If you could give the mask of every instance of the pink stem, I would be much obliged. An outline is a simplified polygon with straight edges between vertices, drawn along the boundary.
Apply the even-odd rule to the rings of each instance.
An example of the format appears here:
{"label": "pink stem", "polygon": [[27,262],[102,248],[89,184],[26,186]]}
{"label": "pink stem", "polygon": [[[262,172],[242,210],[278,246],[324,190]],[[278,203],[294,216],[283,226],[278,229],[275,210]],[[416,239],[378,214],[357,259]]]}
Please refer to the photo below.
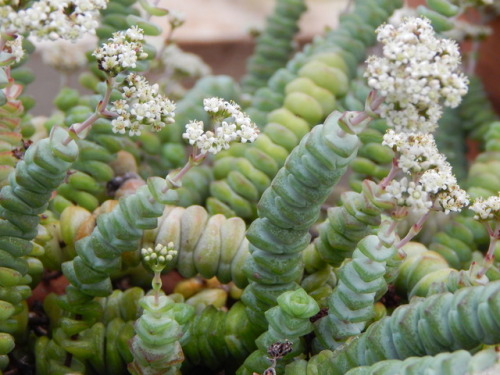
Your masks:
{"label": "pink stem", "polygon": [[493,230],[489,224],[486,224],[490,237],[490,241],[488,249],[486,254],[484,258],[485,260],[485,264],[482,269],[478,273],[478,278],[480,278],[486,273],[493,263],[497,243],[500,238],[500,224],[496,224],[495,228]]}
{"label": "pink stem", "polygon": [[[183,167],[177,174],[171,178],[171,181],[175,183],[180,182],[184,176],[192,167],[196,165],[206,157],[206,154],[201,153],[197,155],[191,155],[188,161]],[[170,189],[167,185],[161,192],[165,193]]]}
{"label": "pink stem", "polygon": [[[112,115],[113,114],[105,109],[109,103],[113,87],[113,78],[108,76],[106,83],[107,85],[105,94],[102,100],[99,102],[95,111],[92,115],[83,122],[79,124],[74,124],[70,127],[69,132],[78,135],[86,129],[94,124],[99,118]],[[73,139],[70,135],[63,141],[63,145],[68,145]]]}
{"label": "pink stem", "polygon": [[396,246],[397,250],[401,248],[413,239],[421,230],[425,222],[428,218],[430,215],[431,210],[429,210],[421,217],[420,217],[418,221],[412,226],[407,234]]}
{"label": "pink stem", "polygon": [[390,172],[389,173],[380,183],[379,186],[383,189],[385,189],[389,184],[392,180],[396,174],[400,169],[398,166],[398,160],[397,158],[393,158]]}
{"label": "pink stem", "polygon": [[[371,95],[375,96],[371,104],[371,110],[375,112],[378,109],[385,99],[385,97],[381,96],[377,96],[377,92],[374,90],[370,93],[369,97]],[[351,122],[351,124],[355,126],[360,124],[362,122],[370,117],[369,113],[365,111],[363,111],[358,114]]]}

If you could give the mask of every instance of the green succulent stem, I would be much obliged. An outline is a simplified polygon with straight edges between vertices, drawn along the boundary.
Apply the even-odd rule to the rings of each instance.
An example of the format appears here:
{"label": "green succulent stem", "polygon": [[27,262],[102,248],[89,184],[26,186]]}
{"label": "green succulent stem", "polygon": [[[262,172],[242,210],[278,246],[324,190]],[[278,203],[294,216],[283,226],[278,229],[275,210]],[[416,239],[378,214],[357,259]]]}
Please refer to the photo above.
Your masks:
{"label": "green succulent stem", "polygon": [[461,349],[472,350],[482,344],[496,344],[500,339],[500,316],[499,312],[500,290],[500,281],[495,281],[483,286],[474,286],[460,289],[454,293],[442,293],[415,300],[412,304],[399,306],[391,315],[371,324],[368,330],[334,351],[324,351],[311,358],[308,365],[320,373],[335,375],[345,374],[349,370],[358,366],[368,366],[387,359],[404,359],[415,356],[433,355],[443,352]]}
{"label": "green succulent stem", "polygon": [[[250,244],[250,253],[245,266],[250,284],[245,290],[242,299],[247,306],[250,319],[260,330],[267,326],[264,315],[264,311],[275,305],[277,296],[285,291],[298,288],[296,283],[301,277],[303,270],[301,259],[301,253],[307,246],[310,241],[309,227],[317,220],[321,206],[335,184],[345,171],[348,164],[355,157],[358,146],[358,137],[354,134],[367,124],[367,120],[351,113],[347,117],[338,112],[333,112],[322,125],[318,125],[302,139],[301,143],[292,151],[284,166],[277,174],[270,187],[264,192],[258,206],[259,218],[253,222],[247,233]],[[351,122],[357,116],[358,120]]]}

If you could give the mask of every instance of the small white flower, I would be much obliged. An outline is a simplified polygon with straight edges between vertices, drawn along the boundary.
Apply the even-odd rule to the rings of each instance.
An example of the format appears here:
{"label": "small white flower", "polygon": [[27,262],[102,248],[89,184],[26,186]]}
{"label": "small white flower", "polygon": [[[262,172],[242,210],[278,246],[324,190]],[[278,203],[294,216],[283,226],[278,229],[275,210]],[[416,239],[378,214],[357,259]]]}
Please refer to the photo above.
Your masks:
{"label": "small white flower", "polygon": [[396,28],[392,25],[382,25],[377,29],[378,39],[383,45],[383,57],[372,56],[368,58],[365,76],[368,80],[368,85],[385,97],[385,101],[380,108],[380,115],[387,120],[388,125],[395,128],[397,132],[429,132],[434,130],[442,113],[442,105],[456,108],[467,91],[468,81],[464,74],[459,72],[460,56],[456,42],[449,40],[436,38],[429,20],[420,18],[408,18]]}
{"label": "small white flower", "polygon": [[436,198],[436,202],[441,206],[445,214],[452,212],[460,212],[463,208],[469,204],[469,198],[466,192],[457,185],[452,185],[446,190],[438,193]]}
{"label": "small white flower", "polygon": [[211,112],[215,113],[219,111],[220,109],[224,107],[223,100],[215,97],[211,97],[213,98],[208,98],[204,99],[203,103],[205,111],[210,113]]}
{"label": "small white flower", "polygon": [[141,42],[143,38],[143,30],[135,26],[124,31],[121,31],[114,33],[112,38],[108,39],[108,42],[96,49],[93,53],[97,60],[99,68],[109,74],[115,76],[119,73],[129,68],[135,68],[137,64],[137,61],[147,58],[147,55],[143,51]]}
{"label": "small white flower", "polygon": [[[121,88],[122,94],[122,99],[117,100],[112,103],[111,110],[121,116],[125,117],[127,120],[125,128],[129,129],[129,135],[140,135],[141,131],[145,126],[149,126],[152,131],[159,131],[168,123],[174,122],[175,110],[175,104],[167,98],[159,93],[159,89],[157,85],[150,85],[145,78],[132,72],[126,78]],[[122,133],[123,126],[119,121],[116,125],[112,125]]]}
{"label": "small white flower", "polygon": [[491,196],[485,199],[483,198],[477,198],[474,202],[469,208],[471,210],[475,213],[474,219],[479,220],[489,220],[494,218],[500,216],[500,195],[496,196]]}
{"label": "small white flower", "polygon": [[224,149],[228,149],[231,142],[240,140],[243,143],[252,142],[257,138],[259,131],[257,127],[245,113],[241,112],[239,105],[233,102],[228,102],[218,98],[207,98],[203,100],[204,109],[215,117],[228,116],[220,121],[220,125],[215,127],[213,131],[203,132],[203,122],[199,121],[192,121],[186,125],[186,130],[182,137],[188,140],[190,144],[196,146],[202,154],[210,153],[215,154]]}
{"label": "small white flower", "polygon": [[185,15],[181,12],[170,10],[168,15],[168,19],[170,24],[172,28],[177,28],[184,24],[185,20]]}
{"label": "small white flower", "polygon": [[142,41],[144,38],[144,33],[142,29],[141,29],[137,26],[132,26],[131,28],[127,29],[125,33],[125,37],[129,39],[130,41],[135,42]]}
{"label": "small white flower", "polygon": [[398,165],[405,173],[415,173],[424,172],[431,169],[443,170],[447,170],[449,163],[447,163],[446,158],[441,154],[437,148],[434,138],[432,134],[412,133],[397,133],[393,130],[389,128],[383,139],[383,145],[387,145],[399,154]]}
{"label": "small white flower", "polygon": [[99,10],[107,7],[107,1],[101,0],[41,0],[31,3],[29,8],[21,9],[16,11],[10,6],[1,6],[0,13],[2,20],[0,27],[0,32],[14,32],[22,34],[27,33],[32,35],[40,39],[56,40],[60,39],[73,40],[77,39],[88,33],[94,34],[98,24]]}
{"label": "small white flower", "polygon": [[183,134],[183,138],[188,140],[191,145],[194,145],[199,139],[204,132],[203,128],[204,126],[202,121],[191,121],[185,126],[187,130]]}
{"label": "small white flower", "polygon": [[112,130],[114,133],[125,134],[126,130],[126,129],[130,127],[130,121],[125,119],[122,115],[112,120],[111,124],[112,126]]}

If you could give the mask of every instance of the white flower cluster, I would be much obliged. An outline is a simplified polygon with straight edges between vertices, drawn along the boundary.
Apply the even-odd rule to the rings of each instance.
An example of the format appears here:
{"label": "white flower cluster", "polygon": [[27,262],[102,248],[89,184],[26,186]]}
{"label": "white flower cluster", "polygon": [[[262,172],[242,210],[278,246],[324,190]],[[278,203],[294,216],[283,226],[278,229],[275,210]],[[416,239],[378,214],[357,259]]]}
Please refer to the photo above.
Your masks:
{"label": "white flower cluster", "polygon": [[431,134],[410,133],[396,133],[390,129],[384,136],[383,144],[392,148],[399,154],[398,165],[404,173],[412,175],[412,181],[405,177],[400,180],[394,180],[386,187],[386,191],[396,199],[399,205],[411,207],[412,211],[424,213],[436,205],[446,213],[459,211],[470,202],[465,191],[460,188],[455,177],[452,173],[452,168],[443,155],[439,153],[434,138]]}
{"label": "white flower cluster", "polygon": [[151,264],[151,266],[162,267],[173,260],[176,256],[177,252],[174,247],[174,242],[169,242],[166,246],[161,244],[157,244],[154,249],[150,248],[141,248],[141,254],[144,261]]}
{"label": "white flower cluster", "polygon": [[154,131],[159,131],[167,124],[174,122],[174,118],[175,104],[167,98],[160,94],[158,84],[150,85],[145,78],[137,74],[131,73],[126,78],[124,84],[121,88],[122,92],[122,99],[117,100],[112,103],[111,110],[118,115],[112,122],[113,132],[123,134],[128,130],[130,136],[136,135],[140,135],[144,126],[149,126]]}
{"label": "white flower cluster", "polygon": [[398,166],[406,173],[417,173],[442,166],[446,163],[446,158],[438,151],[433,134],[413,133],[397,133],[391,129],[385,133],[383,140],[383,145],[387,145],[395,151],[399,153]]}
{"label": "white flower cluster", "polygon": [[23,36],[21,35],[17,35],[15,39],[11,40],[8,40],[5,44],[6,49],[10,52],[15,59],[16,62],[19,62],[23,57],[25,52],[22,47]]}
{"label": "white flower cluster", "polygon": [[204,99],[204,110],[210,114],[215,118],[221,119],[220,126],[216,127],[213,131],[204,131],[204,125],[202,121],[192,121],[186,125],[186,132],[183,134],[183,138],[187,139],[190,144],[198,148],[202,154],[210,153],[215,154],[224,149],[228,149],[232,141],[239,141],[243,143],[252,142],[257,138],[259,131],[257,127],[245,113],[241,111],[240,106],[233,102],[228,102],[219,98],[214,97]]}
{"label": "white flower cluster", "polygon": [[175,44],[172,44],[166,47],[161,57],[163,63],[167,71],[171,71],[173,74],[195,78],[205,76],[211,73],[211,69],[198,55],[186,52],[182,50]]}
{"label": "white flower cluster", "polygon": [[469,208],[471,210],[475,213],[474,219],[479,220],[486,220],[493,219],[495,216],[500,219],[500,195],[496,196],[491,196],[486,199],[482,198],[477,198],[474,202]]}
{"label": "white flower cluster", "polygon": [[93,54],[96,58],[100,69],[113,76],[115,76],[124,70],[131,68],[135,68],[138,60],[143,60],[147,58],[147,54],[143,51],[142,42],[144,38],[143,30],[137,26],[133,26],[125,31],[121,31],[114,33],[112,38],[108,39],[108,42],[95,50]]}
{"label": "white flower cluster", "polygon": [[43,62],[57,70],[69,72],[86,66],[87,62],[86,52],[94,48],[96,41],[95,36],[88,35],[76,41],[69,41],[62,39],[54,41],[44,41],[36,44],[38,52],[39,50]]}
{"label": "white flower cluster", "polygon": [[94,34],[98,24],[99,10],[107,7],[108,0],[39,0],[41,1],[31,2],[29,8],[16,10],[10,5],[0,6],[0,31],[4,32],[8,31],[22,34],[28,33],[40,39],[49,39],[53,40],[62,39],[75,40],[88,33]]}
{"label": "white flower cluster", "polygon": [[185,15],[181,12],[176,11],[172,10],[169,10],[168,16],[168,20],[170,25],[173,29],[177,28],[181,26],[185,23]]}
{"label": "white flower cluster", "polygon": [[454,41],[436,38],[429,20],[420,18],[407,18],[398,28],[388,24],[380,26],[377,30],[379,42],[383,43],[383,57],[371,56],[367,61],[367,67],[365,75],[368,79],[369,86],[379,91],[381,95],[385,97],[385,101],[380,108],[381,116],[387,119],[388,125],[395,128],[397,132],[429,132],[434,130],[442,113],[442,102],[445,106],[456,107],[460,102],[462,96],[466,94],[468,81],[464,74],[457,72],[461,61],[457,45]]}

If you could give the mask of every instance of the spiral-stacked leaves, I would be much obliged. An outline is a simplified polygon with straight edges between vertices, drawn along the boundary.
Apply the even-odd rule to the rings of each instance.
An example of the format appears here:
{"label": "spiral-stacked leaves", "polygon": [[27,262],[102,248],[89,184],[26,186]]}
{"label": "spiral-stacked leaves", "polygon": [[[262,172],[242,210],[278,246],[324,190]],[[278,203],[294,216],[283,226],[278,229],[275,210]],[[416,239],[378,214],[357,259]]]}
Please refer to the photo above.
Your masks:
{"label": "spiral-stacked leaves", "polygon": [[252,93],[257,89],[266,85],[269,78],[274,74],[276,70],[284,66],[288,60],[293,50],[293,38],[298,30],[298,21],[300,17],[306,9],[305,0],[277,0],[273,13],[268,17],[264,31],[258,37],[254,52],[247,62],[247,73],[242,80],[242,87],[245,92]]}
{"label": "spiral-stacked leaves", "polygon": [[248,255],[248,241],[245,237],[246,226],[243,220],[239,218],[232,218],[228,219],[222,215],[209,216],[205,209],[200,206],[191,206],[187,208],[167,206],[158,222],[158,228],[146,235],[147,240],[155,243],[166,244],[173,242],[178,254],[175,262],[172,262],[171,267],[175,266],[182,276],[191,277],[199,273],[207,279],[216,276],[223,284],[233,280],[237,286],[242,287],[247,286],[247,280],[243,270],[243,265]]}
{"label": "spiral-stacked leaves", "polygon": [[363,238],[372,232],[372,227],[380,225],[380,216],[383,211],[392,208],[394,204],[392,199],[384,195],[383,191],[378,185],[373,182],[366,180],[362,186],[362,190],[360,193],[352,192],[346,192],[341,195],[341,205],[334,207],[328,208],[328,218],[318,227],[319,231],[319,236],[314,240],[314,245],[321,258],[334,266],[338,266],[347,258],[351,258],[354,250],[358,242]]}
{"label": "spiral-stacked leaves", "polygon": [[474,284],[474,279],[470,273],[465,271],[458,271],[450,267],[444,258],[436,252],[428,250],[424,245],[414,242],[410,242],[402,248],[406,254],[406,258],[401,265],[399,274],[394,283],[399,294],[406,295],[410,298],[414,296],[424,297],[433,293],[446,291],[453,292],[458,289],[466,286],[470,286]]}
{"label": "spiral-stacked leaves", "polygon": [[398,237],[389,229],[393,221],[387,220],[380,225],[377,235],[368,235],[360,241],[352,255],[352,260],[342,265],[338,271],[339,282],[327,300],[328,308],[328,315],[318,321],[315,328],[316,337],[315,350],[328,349],[332,350],[343,344],[346,339],[362,332],[366,324],[374,315],[374,302],[387,291],[387,282],[384,277],[388,274],[388,264],[396,254],[395,242]]}
{"label": "spiral-stacked leaves", "polygon": [[26,285],[31,281],[29,272],[34,263],[26,258],[33,250],[33,245],[30,241],[36,236],[39,216],[46,208],[52,193],[64,179],[69,168],[78,156],[78,148],[74,141],[65,146],[62,142],[70,135],[61,128],[57,127],[52,130],[50,138],[40,141],[28,148],[23,160],[17,163],[15,170],[9,175],[9,185],[3,187],[0,193],[0,274],[1,305],[0,332],[9,331],[13,333],[18,330],[23,331],[26,320],[16,320],[16,314],[22,314],[26,307],[21,301],[27,298],[30,293],[30,287]]}
{"label": "spiral-stacked leaves", "polygon": [[93,142],[85,140],[79,140],[78,143],[80,151],[79,159],[72,165],[76,170],[71,172],[67,178],[67,182],[61,185],[57,190],[61,196],[83,208],[92,211],[101,203],[98,198],[105,196],[105,184],[114,177],[114,173],[112,169],[108,164],[115,158],[107,149]]}
{"label": "spiral-stacked leaves", "polygon": [[135,360],[127,367],[132,374],[176,374],[181,364],[184,359],[184,355],[181,347],[179,341],[183,334],[181,325],[189,321],[194,313],[194,309],[188,305],[174,302],[168,297],[164,295],[157,296],[149,295],[141,299],[140,304],[143,309],[143,315],[136,321],[135,328],[137,333],[131,341],[131,351]]}
{"label": "spiral-stacked leaves", "polygon": [[437,294],[397,308],[392,315],[370,325],[367,331],[335,351],[324,351],[310,359],[307,371],[317,371],[334,375],[344,374],[353,367],[370,365],[386,359],[404,359],[414,356],[434,355],[443,352],[461,349],[471,350],[481,344],[498,344],[500,340],[500,282],[496,281],[483,286],[476,286],[460,289],[454,294],[449,293]]}
{"label": "spiral-stacked leaves", "polygon": [[411,357],[403,361],[393,360],[382,361],[369,367],[364,366],[348,371],[345,375],[373,375],[382,373],[386,375],[422,375],[432,373],[438,373],[444,375],[460,375],[490,373],[498,360],[498,355],[494,350],[490,349],[479,352],[473,356],[468,352],[464,350],[460,350],[452,353],[442,353],[435,356],[415,357]]}
{"label": "spiral-stacked leaves", "polygon": [[116,289],[108,298],[100,298],[84,305],[75,303],[66,297],[59,298],[53,294],[47,296],[44,301],[44,309],[50,319],[53,330],[52,340],[43,335],[37,339],[35,346],[35,352],[37,360],[37,374],[44,375],[52,374],[63,369],[67,372],[75,371],[86,372],[94,372],[100,374],[119,374],[125,371],[127,363],[132,362],[133,358],[130,352],[128,343],[134,334],[133,322],[140,316],[139,307],[139,302],[144,295],[144,290],[135,287],[122,292]]}
{"label": "spiral-stacked leaves", "polygon": [[108,296],[112,290],[110,278],[111,273],[119,271],[121,267],[121,253],[137,250],[143,230],[156,228],[158,219],[163,213],[163,204],[170,203],[177,198],[175,191],[169,189],[166,194],[161,191],[167,187],[165,179],[158,178],[149,178],[147,186],[141,186],[134,194],[123,197],[111,212],[98,217],[96,226],[90,235],[76,242],[75,246],[78,256],[62,265],[63,272],[73,285],[78,287],[82,292],[90,296]]}
{"label": "spiral-stacked leaves", "polygon": [[248,357],[238,371],[237,374],[244,375],[256,373],[263,373],[265,369],[270,366],[268,350],[273,344],[288,341],[292,347],[290,352],[282,358],[278,359],[277,371],[282,371],[285,364],[304,351],[304,344],[300,338],[313,330],[313,326],[309,319],[319,312],[319,307],[312,297],[311,297],[302,289],[296,290],[283,293],[277,300],[278,306],[273,307],[265,313],[266,318],[269,323],[269,330],[258,337],[256,341],[258,349]]}
{"label": "spiral-stacked leaves", "polygon": [[339,124],[340,113],[333,113],[326,121],[324,125],[319,125],[306,135],[290,155],[285,165],[277,174],[270,187],[265,191],[259,204],[259,218],[253,222],[247,233],[250,244],[250,255],[245,266],[248,277],[251,281],[241,298],[247,306],[250,318],[253,323],[262,328],[266,326],[264,312],[274,305],[277,297],[284,291],[297,289],[296,281],[301,278],[303,267],[300,254],[310,242],[309,228],[318,219],[320,206],[329,194],[334,185],[343,174],[356,153],[358,145],[358,136],[344,133]]}

